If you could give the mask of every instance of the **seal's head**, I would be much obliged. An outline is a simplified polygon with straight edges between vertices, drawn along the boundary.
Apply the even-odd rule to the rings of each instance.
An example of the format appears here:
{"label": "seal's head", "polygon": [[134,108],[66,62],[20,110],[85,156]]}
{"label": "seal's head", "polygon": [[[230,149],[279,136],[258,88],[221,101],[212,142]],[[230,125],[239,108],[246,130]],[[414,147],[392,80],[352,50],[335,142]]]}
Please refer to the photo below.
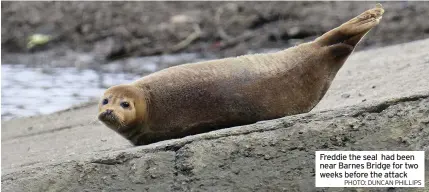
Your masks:
{"label": "seal's head", "polygon": [[143,93],[140,89],[132,85],[118,85],[110,88],[106,90],[104,94],[99,103],[99,110],[98,119],[102,122],[107,126],[115,131],[119,132],[123,132],[132,127],[143,122],[146,111],[146,105]]}

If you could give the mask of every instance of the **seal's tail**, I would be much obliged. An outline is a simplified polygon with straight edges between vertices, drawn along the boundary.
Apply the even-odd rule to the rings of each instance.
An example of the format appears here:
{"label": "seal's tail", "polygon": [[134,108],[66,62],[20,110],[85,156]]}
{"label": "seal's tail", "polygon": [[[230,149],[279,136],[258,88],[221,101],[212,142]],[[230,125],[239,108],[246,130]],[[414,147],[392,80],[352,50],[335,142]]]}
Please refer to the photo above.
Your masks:
{"label": "seal's tail", "polygon": [[382,17],[384,10],[381,4],[377,4],[375,8],[370,9],[366,11],[354,18],[344,23],[338,27],[327,32],[315,40],[318,43],[322,46],[328,46],[340,43],[344,43],[351,46],[355,47],[359,42],[365,35],[367,33],[375,26],[379,23]]}

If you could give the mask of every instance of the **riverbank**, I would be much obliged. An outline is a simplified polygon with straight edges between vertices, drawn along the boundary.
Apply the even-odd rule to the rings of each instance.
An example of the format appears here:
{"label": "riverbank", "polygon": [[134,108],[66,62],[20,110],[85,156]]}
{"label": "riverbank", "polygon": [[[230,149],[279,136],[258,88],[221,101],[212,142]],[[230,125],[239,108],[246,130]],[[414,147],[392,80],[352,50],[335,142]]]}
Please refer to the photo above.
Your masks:
{"label": "riverbank", "polygon": [[[341,24],[349,19],[374,6],[377,2],[2,2],[2,63],[38,66],[94,68],[100,65],[119,59],[123,63],[121,59],[177,53],[201,54],[202,58],[224,57],[242,55],[263,48],[285,48],[303,42],[308,41]],[[383,2],[385,12],[382,23],[371,31],[368,38],[359,45],[357,50],[403,43],[429,37],[429,24],[426,19],[429,2]],[[52,40],[45,45],[27,49],[28,37],[35,34],[44,34],[52,36]]]}

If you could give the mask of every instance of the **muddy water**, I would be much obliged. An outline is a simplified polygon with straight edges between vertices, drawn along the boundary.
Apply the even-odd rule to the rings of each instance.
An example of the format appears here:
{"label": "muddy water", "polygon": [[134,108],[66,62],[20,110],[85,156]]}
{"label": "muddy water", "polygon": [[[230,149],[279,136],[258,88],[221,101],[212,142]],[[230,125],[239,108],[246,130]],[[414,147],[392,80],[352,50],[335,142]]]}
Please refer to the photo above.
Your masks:
{"label": "muddy water", "polygon": [[[50,113],[70,107],[76,104],[94,99],[100,96],[105,89],[99,86],[99,75],[93,70],[78,70],[74,68],[53,68],[49,69],[35,68],[29,68],[22,65],[12,65],[2,64],[2,90],[1,94],[2,100],[1,104],[2,108],[1,112],[2,120],[5,120],[17,117],[30,116]],[[108,86],[132,81],[138,77],[132,74],[120,73],[116,74],[112,73],[107,73],[102,76],[104,76],[103,85]]]}

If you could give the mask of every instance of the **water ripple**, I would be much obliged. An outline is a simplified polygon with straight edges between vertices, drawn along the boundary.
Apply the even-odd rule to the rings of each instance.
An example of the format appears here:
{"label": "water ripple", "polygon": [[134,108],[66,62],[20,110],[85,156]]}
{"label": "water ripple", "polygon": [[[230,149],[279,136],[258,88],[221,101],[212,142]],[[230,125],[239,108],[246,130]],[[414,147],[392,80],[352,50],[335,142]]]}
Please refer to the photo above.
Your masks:
{"label": "water ripple", "polygon": [[[105,88],[98,87],[99,83],[98,74],[92,70],[79,70],[75,68],[51,68],[47,71],[41,68],[29,68],[23,65],[14,65],[2,64],[2,91],[1,95],[2,99],[2,120],[5,120],[17,117],[31,116],[50,113],[71,107],[73,105],[77,104],[97,98],[104,92]],[[110,73],[105,73],[103,85],[108,86],[129,82],[139,78],[134,74],[120,73],[116,74]]]}

